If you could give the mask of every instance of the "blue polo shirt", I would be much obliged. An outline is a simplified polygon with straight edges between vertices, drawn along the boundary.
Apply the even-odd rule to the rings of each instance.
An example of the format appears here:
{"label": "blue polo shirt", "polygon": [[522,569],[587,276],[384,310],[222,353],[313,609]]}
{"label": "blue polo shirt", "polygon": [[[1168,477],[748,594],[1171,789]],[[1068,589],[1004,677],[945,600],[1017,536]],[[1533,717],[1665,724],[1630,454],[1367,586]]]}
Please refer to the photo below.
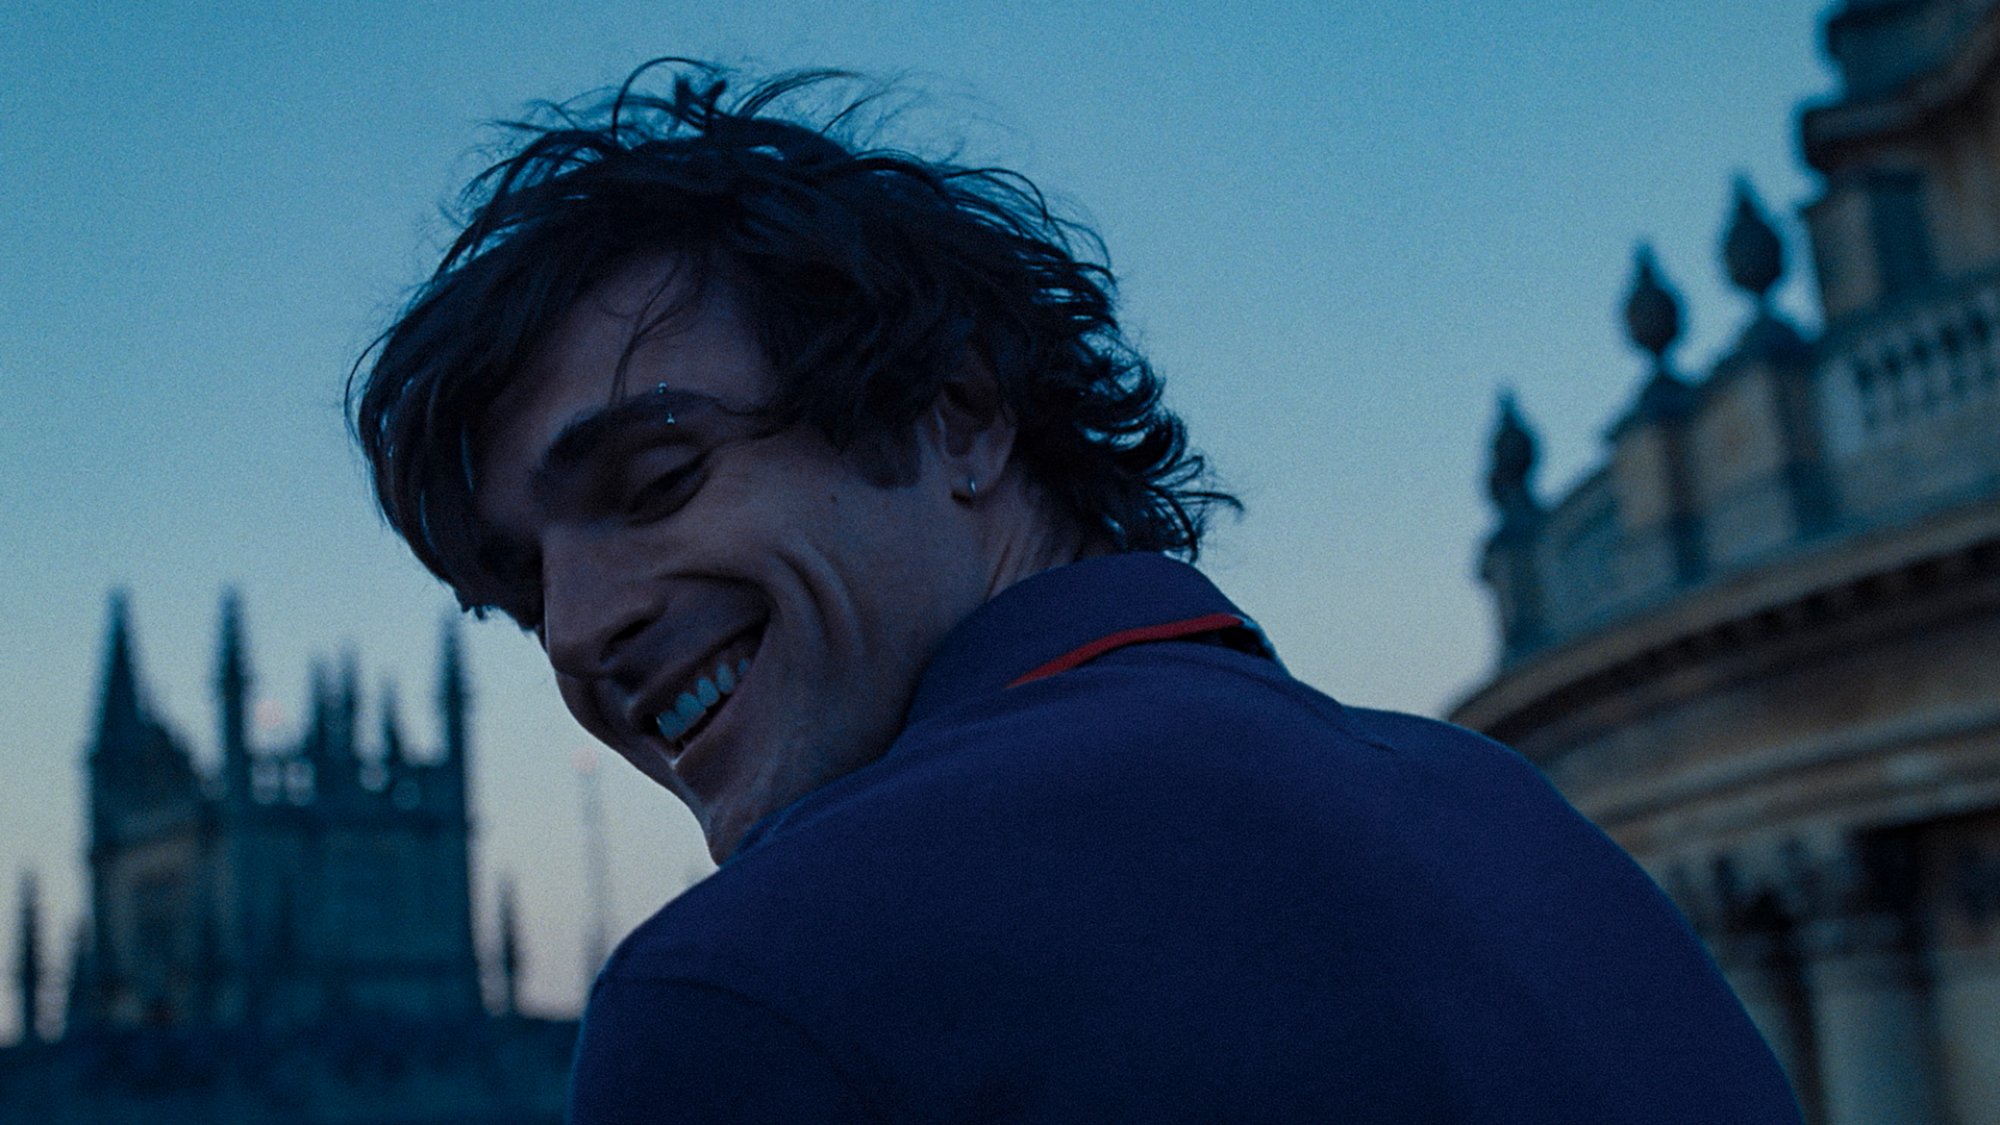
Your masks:
{"label": "blue polo shirt", "polygon": [[1679,914],[1643,872],[1513,751],[1460,728],[1405,715],[1345,707],[1287,675],[1236,608],[1194,569],[1153,554],[1087,560],[1015,584],[950,634],[925,673],[903,731],[883,757],[759,823],[734,858],[630,934],[601,972],[585,1014],[570,1111],[578,1125],[649,1122],[1428,1122],[1649,1123],[1798,1122],[1798,1111],[1773,1057]]}

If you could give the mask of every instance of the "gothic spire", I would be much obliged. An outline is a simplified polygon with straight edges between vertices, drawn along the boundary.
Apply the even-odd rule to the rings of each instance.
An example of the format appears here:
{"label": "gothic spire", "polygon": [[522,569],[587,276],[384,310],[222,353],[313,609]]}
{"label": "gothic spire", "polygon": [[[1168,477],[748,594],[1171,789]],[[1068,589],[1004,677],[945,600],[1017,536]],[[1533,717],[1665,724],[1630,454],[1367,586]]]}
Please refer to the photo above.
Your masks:
{"label": "gothic spire", "polygon": [[303,754],[306,759],[315,763],[316,774],[325,768],[325,762],[331,757],[333,733],[333,710],[329,677],[323,660],[315,657],[309,665],[308,680],[308,717]]}
{"label": "gothic spire", "polygon": [[334,755],[344,761],[351,761],[358,758],[358,738],[357,722],[360,706],[359,661],[357,652],[350,646],[343,651],[339,685],[332,704],[334,716]]}
{"label": "gothic spire", "polygon": [[225,590],[222,596],[215,686],[217,694],[220,746],[224,761],[223,771],[226,790],[231,801],[238,804],[248,804],[251,772],[249,737],[250,691],[253,679],[249,669],[243,634],[241,600],[237,590],[232,587]]}
{"label": "gothic spire", "polygon": [[43,977],[40,936],[38,891],[34,875],[30,872],[22,875],[20,883],[20,902],[18,924],[18,950],[16,964],[16,982],[18,990],[18,1009],[21,1027],[19,1042],[29,1044],[41,1042],[41,1014],[40,999]]}
{"label": "gothic spire", "polygon": [[471,697],[466,681],[460,634],[456,614],[446,618],[442,634],[438,697],[444,737],[445,760],[462,769],[467,749],[467,715]]}
{"label": "gothic spire", "polygon": [[217,688],[225,697],[234,696],[240,698],[248,688],[252,680],[244,650],[240,593],[232,586],[224,590],[221,603],[216,683]]}
{"label": "gothic spire", "polygon": [[502,1015],[508,1017],[519,1016],[518,996],[522,960],[514,880],[510,876],[502,881],[499,892],[500,959],[502,996]]}
{"label": "gothic spire", "polygon": [[1782,244],[1746,176],[1739,175],[1734,182],[1733,212],[1722,242],[1722,254],[1726,271],[1732,283],[1753,297],[1761,313],[1767,308],[1769,292],[1782,276],[1784,265]]}
{"label": "gothic spire", "polygon": [[79,922],[72,936],[69,973],[64,1021],[64,1034],[68,1035],[95,1025],[101,1011],[98,1003],[100,986],[90,924]]}
{"label": "gothic spire", "polygon": [[111,593],[95,754],[139,751],[144,744],[146,721],[140,696],[129,624],[129,599],[125,590],[119,589]]}
{"label": "gothic spire", "polygon": [[401,731],[398,700],[393,682],[385,680],[380,690],[381,742],[381,758],[384,766],[393,769],[409,764],[404,739]]}
{"label": "gothic spire", "polygon": [[1503,390],[1499,396],[1497,420],[1491,447],[1491,461],[1488,479],[1489,496],[1500,512],[1503,523],[1510,523],[1539,511],[1539,504],[1534,494],[1532,476],[1538,457],[1537,440],[1521,415],[1513,392]]}

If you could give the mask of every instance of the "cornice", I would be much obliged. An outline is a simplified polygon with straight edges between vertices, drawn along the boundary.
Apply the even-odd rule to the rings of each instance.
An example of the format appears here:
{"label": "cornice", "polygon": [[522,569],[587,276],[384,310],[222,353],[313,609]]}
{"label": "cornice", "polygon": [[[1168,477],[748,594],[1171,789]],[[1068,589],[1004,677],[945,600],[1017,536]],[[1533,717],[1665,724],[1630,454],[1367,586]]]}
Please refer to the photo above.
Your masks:
{"label": "cornice", "polygon": [[[1776,780],[1880,758],[1889,752],[1988,738],[2000,728],[2000,707],[1967,708],[1913,717],[1793,742],[1703,764],[1665,777],[1652,776],[1576,798],[1580,811],[1613,833],[1647,819],[1726,796],[1755,792],[1760,799],[1736,810],[1738,822],[1728,827],[1763,829],[1787,817],[1823,819],[1837,810],[1829,806],[1827,794],[1814,788],[1789,801],[1769,787]],[[1953,813],[1983,806],[2000,791],[2000,764],[1988,760],[1972,775],[1951,776],[1961,807],[1947,810]],[[1847,804],[1893,806],[1906,796],[1870,777],[1846,795]],[[1936,815],[1935,801],[1925,796],[1926,812]]]}
{"label": "cornice", "polygon": [[1747,571],[1729,575],[1618,624],[1565,643],[1503,671],[1450,710],[1449,720],[1513,743],[1594,703],[1725,653],[1823,628],[1912,593],[1987,581],[2000,572],[2000,496],[1938,512],[1913,523],[1855,533]]}

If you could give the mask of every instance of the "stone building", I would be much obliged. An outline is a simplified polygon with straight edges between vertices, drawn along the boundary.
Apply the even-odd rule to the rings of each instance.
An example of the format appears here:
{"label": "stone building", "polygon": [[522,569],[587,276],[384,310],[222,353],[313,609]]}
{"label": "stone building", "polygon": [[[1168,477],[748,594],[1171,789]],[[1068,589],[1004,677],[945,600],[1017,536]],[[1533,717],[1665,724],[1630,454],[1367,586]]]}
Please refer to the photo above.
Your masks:
{"label": "stone building", "polygon": [[393,696],[384,690],[377,737],[363,736],[355,660],[348,658],[337,683],[315,670],[305,733],[294,746],[253,747],[250,709],[252,678],[237,601],[224,599],[215,679],[217,768],[202,769],[181,736],[146,703],[124,597],[113,597],[98,712],[87,750],[89,915],[73,949],[60,1036],[49,1036],[47,969],[32,884],[24,884],[14,980],[23,1014],[22,1042],[0,1053],[0,1121],[553,1121],[559,1118],[574,1023],[523,1019],[513,1008],[519,957],[510,896],[503,904],[497,1018],[488,1014],[474,937],[468,787],[470,698],[455,630],[444,633],[437,698],[443,747],[420,756],[403,740]]}
{"label": "stone building", "polygon": [[1645,250],[1623,313],[1646,367],[1630,407],[1609,427],[1604,462],[1562,495],[1543,501],[1532,486],[1536,444],[1514,402],[1502,401],[1489,482],[1499,521],[1484,547],[1482,572],[1497,605],[1503,651],[1497,672],[1450,716],[1516,746],[1676,896],[1787,1067],[1810,1121],[1840,1123],[2000,1123],[2000,4],[1992,0],[1849,0],[1826,19],[1825,44],[1842,77],[1839,94],[1802,111],[1802,152],[1822,184],[1803,211],[1825,327],[1809,336],[1774,313],[1766,297],[1783,270],[1782,242],[1745,185],[1739,183],[1721,257],[1748,310],[1735,344],[1703,371],[1683,372],[1671,360],[1681,309]]}

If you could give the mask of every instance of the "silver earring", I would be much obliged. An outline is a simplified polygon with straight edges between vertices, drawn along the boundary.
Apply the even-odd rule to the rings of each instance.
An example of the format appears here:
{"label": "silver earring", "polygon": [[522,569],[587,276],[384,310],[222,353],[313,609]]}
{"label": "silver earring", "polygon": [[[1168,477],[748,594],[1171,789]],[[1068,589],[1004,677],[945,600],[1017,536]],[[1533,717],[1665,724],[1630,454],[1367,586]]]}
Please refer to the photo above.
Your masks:
{"label": "silver earring", "polygon": [[966,483],[967,501],[976,501],[978,497],[978,483],[975,477],[968,476]]}

